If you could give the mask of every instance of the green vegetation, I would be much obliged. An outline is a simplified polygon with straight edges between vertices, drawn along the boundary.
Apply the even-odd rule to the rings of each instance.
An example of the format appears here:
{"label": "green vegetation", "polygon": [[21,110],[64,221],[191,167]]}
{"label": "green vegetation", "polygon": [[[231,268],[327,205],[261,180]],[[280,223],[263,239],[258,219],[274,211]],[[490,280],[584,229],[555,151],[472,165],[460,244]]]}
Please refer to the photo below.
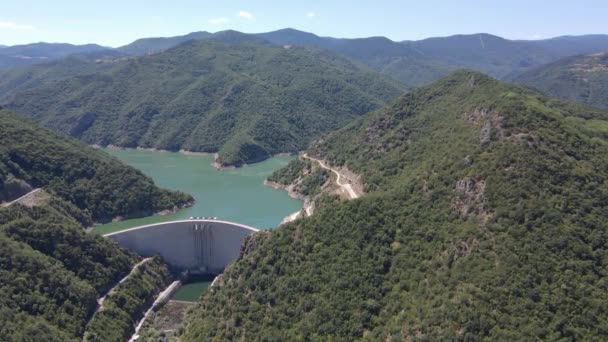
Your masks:
{"label": "green vegetation", "polygon": [[[0,341],[79,341],[97,307],[97,300],[117,284],[139,260],[137,256],[119,248],[115,243],[96,234],[87,233],[83,226],[109,217],[138,215],[181,205],[191,200],[188,195],[158,189],[148,177],[102,152],[85,146],[71,139],[64,138],[16,117],[8,112],[0,109],[0,201],[9,201],[35,188],[44,187],[44,199],[31,208],[17,204],[0,208]],[[127,318],[116,309],[108,312],[118,313],[112,319],[113,328],[107,330],[107,336],[132,323],[132,319],[136,318],[143,302],[149,301],[151,283],[155,285],[154,274],[165,269],[155,261],[146,273],[129,282],[124,282],[116,292],[119,308],[133,314]],[[97,333],[107,319],[101,319],[92,324],[93,333]],[[112,308],[114,297],[107,304]]]}
{"label": "green vegetation", "polygon": [[298,158],[289,162],[286,166],[273,172],[267,179],[267,180],[281,185],[286,186],[296,181],[299,176],[306,170],[310,169],[310,162],[302,160]]}
{"label": "green vegetation", "polygon": [[32,44],[19,45],[4,47],[0,47],[0,70],[21,66],[43,63],[53,60],[62,58],[72,54],[82,54],[103,51],[108,49],[95,44],[77,45],[58,43],[34,43]]}
{"label": "green vegetation", "polygon": [[361,174],[369,192],[361,199],[339,203],[326,198],[312,217],[287,224],[268,234],[258,234],[247,241],[244,255],[225,272],[219,286],[207,292],[188,317],[182,341],[263,340],[401,341],[406,340],[601,340],[608,334],[607,233],[605,222],[608,215],[608,143],[601,131],[608,119],[608,113],[547,98],[534,91],[499,82],[476,72],[459,72],[432,85],[406,95],[393,104],[330,135],[308,152]]}
{"label": "green vegetation", "polygon": [[608,35],[594,35],[574,37],[561,37],[545,40],[525,41],[509,40],[488,34],[455,35],[448,37],[429,38],[425,40],[396,42],[383,37],[374,37],[354,39],[339,39],[327,37],[320,37],[310,33],[289,29],[285,29],[257,35],[276,44],[315,47],[329,50],[364,64],[381,73],[398,80],[408,87],[415,87],[428,84],[458,69],[469,68],[500,78],[520,74],[534,67],[555,61],[563,57],[608,50]]}
{"label": "green vegetation", "polygon": [[139,39],[127,45],[117,48],[118,51],[130,55],[136,56],[159,52],[176,46],[187,41],[206,38],[211,36],[213,34],[203,31],[201,32],[194,32],[181,36],[167,37],[145,38]]}
{"label": "green vegetation", "polygon": [[16,117],[8,112],[0,110],[0,200],[11,200],[33,188],[43,187],[48,192],[64,200],[61,205],[66,213],[71,213],[73,217],[79,217],[80,222],[88,226],[92,221],[108,221],[119,216],[127,217],[149,215],[159,211],[187,205],[192,199],[189,195],[163,190],[156,187],[151,179],[135,169],[127,166],[104,153],[67,138],[62,137]]}
{"label": "green vegetation", "polygon": [[47,127],[76,137],[89,144],[151,147],[175,151],[180,149],[219,153],[219,162],[224,165],[238,165],[260,161],[280,152],[295,152],[305,148],[311,140],[330,130],[338,128],[397,97],[404,90],[400,85],[348,60],[326,52],[305,48],[275,46],[255,37],[234,32],[226,32],[212,39],[190,41],[158,54],[107,63],[97,63],[75,58],[59,63],[9,71],[0,78],[0,99],[7,107],[30,117]]}
{"label": "green vegetation", "polygon": [[160,257],[155,257],[141,265],[130,275],[128,279],[114,288],[104,301],[102,309],[95,314],[87,326],[83,341],[97,341],[120,342],[128,340],[133,333],[136,325],[154,301],[156,296],[170,284],[172,277],[167,267]]}
{"label": "green vegetation", "polygon": [[570,101],[577,101],[582,103],[600,108],[608,109],[608,53],[571,57],[551,64],[538,67],[515,78],[515,81],[538,89],[551,96]]}
{"label": "green vegetation", "polygon": [[66,341],[79,340],[89,319],[97,307],[97,299],[129,272],[138,258],[120,249],[115,243],[100,236],[86,233],[77,222],[49,206],[29,208],[17,205],[0,209],[0,341]]}
{"label": "green vegetation", "polygon": [[285,186],[294,185],[293,190],[299,194],[308,197],[312,197],[320,193],[322,188],[330,178],[330,172],[317,166],[308,160],[304,161],[300,159],[297,159],[292,161],[285,167],[276,171],[271,176],[267,177],[269,181]]}

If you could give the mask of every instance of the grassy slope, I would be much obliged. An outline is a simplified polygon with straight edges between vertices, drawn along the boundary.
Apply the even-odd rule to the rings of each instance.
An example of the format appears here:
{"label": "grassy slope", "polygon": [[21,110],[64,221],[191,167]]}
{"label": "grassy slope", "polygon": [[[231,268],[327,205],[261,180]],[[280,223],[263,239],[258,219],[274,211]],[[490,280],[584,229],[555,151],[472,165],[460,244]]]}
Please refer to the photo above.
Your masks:
{"label": "grassy slope", "polygon": [[361,199],[344,203],[326,202],[312,218],[297,221],[250,241],[253,250],[225,271],[223,286],[207,293],[188,318],[183,341],[210,339],[321,340],[353,340],[452,339],[465,340],[599,339],[608,332],[606,266],[608,232],[604,224],[608,213],[608,148],[606,132],[596,128],[606,123],[608,113],[546,98],[537,93],[497,81],[477,73],[461,71],[426,88],[407,94],[395,103],[331,135],[310,151],[362,174],[370,193]]}
{"label": "grassy slope", "polygon": [[75,136],[88,143],[111,144],[129,147],[140,146],[174,150],[182,149],[219,153],[220,162],[229,166],[258,161],[278,152],[292,152],[305,148],[310,140],[331,129],[335,129],[398,96],[403,91],[399,85],[347,60],[328,53],[302,48],[285,49],[246,35],[230,32],[210,40],[191,41],[161,53],[120,62],[99,64],[70,61],[45,67],[41,66],[15,70],[4,75],[0,84],[1,101],[16,111],[30,116],[47,127]]}
{"label": "grassy slope", "polygon": [[604,54],[572,57],[560,60],[560,61],[536,68],[519,76],[514,79],[515,81],[538,89],[550,96],[556,97],[564,100],[575,101],[600,108],[608,109],[608,53]]}

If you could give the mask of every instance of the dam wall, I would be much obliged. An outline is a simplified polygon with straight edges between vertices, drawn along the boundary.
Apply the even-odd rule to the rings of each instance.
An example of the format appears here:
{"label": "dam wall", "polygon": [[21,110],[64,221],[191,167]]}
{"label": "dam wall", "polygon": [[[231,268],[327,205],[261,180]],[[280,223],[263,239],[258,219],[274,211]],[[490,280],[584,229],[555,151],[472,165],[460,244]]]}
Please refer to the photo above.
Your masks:
{"label": "dam wall", "polygon": [[248,235],[258,231],[258,229],[243,225],[226,221],[205,219],[192,219],[159,223],[137,227],[103,235],[115,241],[122,247],[145,257],[159,255],[170,265],[181,270],[188,270],[194,272],[218,274],[222,272],[227,265],[238,257],[243,240]]}

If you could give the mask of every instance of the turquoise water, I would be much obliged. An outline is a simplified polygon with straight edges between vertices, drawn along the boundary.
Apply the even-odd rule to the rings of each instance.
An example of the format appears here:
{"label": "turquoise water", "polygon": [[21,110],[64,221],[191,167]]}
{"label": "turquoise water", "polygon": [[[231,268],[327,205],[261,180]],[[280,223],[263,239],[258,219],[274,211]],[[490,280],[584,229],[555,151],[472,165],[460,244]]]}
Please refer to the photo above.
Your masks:
{"label": "turquoise water", "polygon": [[207,155],[189,155],[178,153],[147,151],[143,150],[127,150],[105,149],[105,151],[153,178],[157,185],[169,189],[182,191],[190,194],[197,200],[193,207],[184,209],[174,214],[163,216],[154,216],[137,219],[133,219],[96,226],[95,230],[102,234],[147,224],[188,218],[193,216],[210,217],[241,223],[263,229],[276,227],[285,216],[301,209],[303,202],[289,197],[287,192],[263,185],[263,181],[274,171],[284,166],[295,157],[285,156],[277,156],[263,162],[245,166],[237,169],[217,170],[211,166],[214,157]]}
{"label": "turquoise water", "polygon": [[189,283],[182,285],[175,293],[171,299],[174,300],[187,301],[192,302],[197,301],[200,297],[208,288],[212,284],[213,276],[208,279],[199,279]]}

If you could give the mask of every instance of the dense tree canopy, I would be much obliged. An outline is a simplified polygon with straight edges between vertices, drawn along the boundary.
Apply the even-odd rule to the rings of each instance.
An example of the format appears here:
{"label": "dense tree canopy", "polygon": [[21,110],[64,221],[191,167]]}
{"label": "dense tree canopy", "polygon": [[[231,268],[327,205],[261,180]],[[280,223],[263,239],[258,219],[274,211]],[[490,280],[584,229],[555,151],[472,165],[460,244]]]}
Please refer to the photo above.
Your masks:
{"label": "dense tree canopy", "polygon": [[116,159],[102,152],[83,145],[71,139],[62,137],[16,117],[7,111],[0,110],[0,200],[6,199],[15,183],[26,183],[30,189],[43,187],[49,192],[72,204],[81,211],[80,215],[86,224],[92,219],[96,221],[106,221],[119,216],[124,217],[150,215],[156,212],[186,205],[193,200],[189,195],[160,189],[156,187],[151,179],[132,167],[126,166]]}
{"label": "dense tree canopy", "polygon": [[190,41],[157,54],[103,63],[74,58],[55,63],[13,70],[0,77],[0,102],[19,113],[30,117],[45,126],[78,138],[90,144],[151,147],[176,151],[180,149],[219,153],[219,162],[225,165],[239,165],[262,160],[275,153],[297,151],[305,148],[312,139],[327,131],[335,129],[397,97],[404,90],[399,84],[351,61],[328,52],[299,47],[286,47],[273,45],[253,36],[232,32],[226,32],[208,40]]}
{"label": "dense tree canopy", "polygon": [[406,95],[395,103],[327,137],[308,152],[360,173],[370,193],[358,200],[340,202],[326,198],[311,218],[301,219],[249,240],[244,250],[249,251],[226,271],[219,286],[206,294],[189,317],[182,338],[186,341],[211,340],[383,340],[600,340],[608,334],[607,248],[608,188],[608,138],[596,123],[608,120],[606,112],[553,100],[536,92],[503,83],[474,72],[459,72],[430,86]]}
{"label": "dense tree canopy", "polygon": [[556,97],[564,100],[575,101],[600,108],[608,109],[608,53],[599,53],[597,54],[571,57],[563,59],[551,64],[540,66],[514,78],[515,81],[538,89],[550,96]]}

